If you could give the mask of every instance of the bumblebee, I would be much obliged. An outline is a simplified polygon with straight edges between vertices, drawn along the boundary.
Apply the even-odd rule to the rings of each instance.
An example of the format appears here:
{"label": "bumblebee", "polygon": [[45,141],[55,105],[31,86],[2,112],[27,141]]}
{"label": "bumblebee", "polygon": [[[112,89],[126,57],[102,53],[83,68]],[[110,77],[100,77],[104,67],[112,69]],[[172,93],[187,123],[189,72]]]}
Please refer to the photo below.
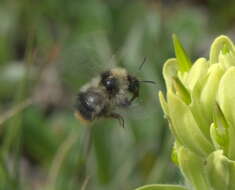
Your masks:
{"label": "bumblebee", "polygon": [[151,81],[139,81],[136,77],[129,74],[126,69],[122,68],[113,68],[102,73],[97,77],[93,79],[88,83],[83,86],[77,96],[75,107],[76,111],[75,112],[75,116],[81,121],[87,123],[94,121],[95,119],[103,117],[108,118],[113,118],[119,120],[120,124],[124,127],[124,121],[123,117],[119,114],[114,111],[118,108],[125,108],[131,105],[131,104],[139,95],[140,82],[153,82]]}

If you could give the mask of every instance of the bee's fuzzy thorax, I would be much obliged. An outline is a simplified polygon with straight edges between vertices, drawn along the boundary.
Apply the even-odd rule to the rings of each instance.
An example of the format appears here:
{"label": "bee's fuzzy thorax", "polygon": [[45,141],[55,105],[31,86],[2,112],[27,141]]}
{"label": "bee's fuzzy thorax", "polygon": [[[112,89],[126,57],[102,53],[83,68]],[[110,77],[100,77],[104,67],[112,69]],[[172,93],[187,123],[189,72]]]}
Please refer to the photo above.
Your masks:
{"label": "bee's fuzzy thorax", "polygon": [[119,83],[119,86],[120,92],[125,91],[127,90],[128,86],[128,73],[126,69],[122,68],[114,68],[110,70],[111,74],[118,79]]}
{"label": "bee's fuzzy thorax", "polygon": [[114,68],[109,71],[111,72],[113,76],[118,77],[127,77],[128,74],[126,69],[122,68]]}

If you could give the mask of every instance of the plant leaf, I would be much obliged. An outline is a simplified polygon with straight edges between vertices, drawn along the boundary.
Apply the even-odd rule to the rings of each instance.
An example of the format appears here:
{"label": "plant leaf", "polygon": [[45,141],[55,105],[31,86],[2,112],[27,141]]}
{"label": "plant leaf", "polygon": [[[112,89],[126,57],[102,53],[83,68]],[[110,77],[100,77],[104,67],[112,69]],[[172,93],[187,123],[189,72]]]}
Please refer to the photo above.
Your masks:
{"label": "plant leaf", "polygon": [[234,53],[234,47],[233,42],[226,36],[222,35],[218,37],[214,40],[214,41],[211,46],[210,57],[210,63],[213,64],[217,63],[219,60],[219,55],[221,51],[224,55],[226,54],[230,51]]}
{"label": "plant leaf", "polygon": [[198,80],[199,80],[206,75],[207,71],[209,67],[209,65],[208,61],[204,58],[200,58],[195,61],[195,62],[192,66],[186,78],[186,80],[185,84],[188,88],[189,89],[192,91],[192,90],[196,84]]}
{"label": "plant leaf", "polygon": [[170,89],[172,86],[172,79],[173,77],[177,77],[177,60],[174,58],[170,59],[169,59],[164,63],[163,70],[163,75],[166,85],[167,89]]}
{"label": "plant leaf", "polygon": [[179,71],[183,72],[181,73],[188,72],[192,65],[192,63],[190,59],[187,54],[178,38],[174,33],[172,37],[173,39],[173,43],[175,51],[175,53],[178,65]]}
{"label": "plant leaf", "polygon": [[[215,151],[211,154],[208,156],[207,163],[205,168],[206,168],[208,178],[211,185],[214,190],[227,190],[229,185],[229,176],[230,172],[229,167],[229,160],[223,155],[223,151],[222,150],[218,150],[216,151]],[[233,183],[232,181],[231,183]]]}
{"label": "plant leaf", "polygon": [[195,189],[200,190],[209,190],[210,188],[210,186],[207,180],[206,175],[204,169],[204,159],[201,157],[192,152],[188,149],[182,146],[181,147],[178,152],[178,159],[180,168],[185,176],[195,188]]}
{"label": "plant leaf", "polygon": [[136,188],[135,190],[187,190],[186,187],[177,185],[173,185],[159,184],[154,184],[150,185],[146,185],[141,187]]}
{"label": "plant leaf", "polygon": [[226,120],[230,127],[228,128],[229,138],[228,153],[228,157],[233,160],[235,159],[235,140],[234,142],[235,136],[235,111],[234,113],[235,107],[235,84],[234,86],[235,80],[235,67],[232,67],[228,69],[221,79],[218,91],[218,103],[224,115]]}
{"label": "plant leaf", "polygon": [[173,86],[175,90],[177,95],[188,105],[191,103],[191,99],[190,94],[182,82],[176,77],[174,77],[173,80]]}
{"label": "plant leaf", "polygon": [[167,94],[168,106],[168,107],[172,109],[168,109],[169,113],[170,121],[173,129],[172,131],[176,137],[180,144],[188,148],[192,151],[199,155],[203,156],[207,156],[209,153],[213,151],[213,147],[209,140],[204,136],[195,120],[189,107],[176,95],[171,91],[169,90]]}

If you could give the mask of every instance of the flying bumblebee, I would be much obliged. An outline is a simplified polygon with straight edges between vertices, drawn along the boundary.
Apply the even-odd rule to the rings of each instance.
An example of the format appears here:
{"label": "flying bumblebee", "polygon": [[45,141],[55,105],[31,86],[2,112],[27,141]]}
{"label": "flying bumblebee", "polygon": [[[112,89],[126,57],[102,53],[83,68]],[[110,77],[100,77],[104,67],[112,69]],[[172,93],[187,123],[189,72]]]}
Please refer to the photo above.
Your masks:
{"label": "flying bumblebee", "polygon": [[139,95],[140,82],[144,82],[155,83],[152,81],[140,81],[134,76],[128,73],[126,69],[116,67],[118,68],[113,68],[102,73],[98,77],[94,78],[88,83],[83,86],[77,96],[75,107],[76,111],[75,112],[75,116],[81,121],[87,123],[91,122],[96,119],[101,117],[110,118],[118,119],[122,127],[124,127],[124,121],[123,117],[119,114],[114,111],[118,108],[125,108],[131,105],[131,104]]}

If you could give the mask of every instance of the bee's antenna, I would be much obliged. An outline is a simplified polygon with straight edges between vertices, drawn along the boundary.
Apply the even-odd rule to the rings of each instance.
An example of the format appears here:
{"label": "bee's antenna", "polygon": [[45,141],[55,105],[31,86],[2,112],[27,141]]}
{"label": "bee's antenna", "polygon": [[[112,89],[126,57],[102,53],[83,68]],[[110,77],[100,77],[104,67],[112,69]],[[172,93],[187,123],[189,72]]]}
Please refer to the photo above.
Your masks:
{"label": "bee's antenna", "polygon": [[146,80],[142,80],[138,82],[149,83],[156,85],[156,82],[154,81]]}
{"label": "bee's antenna", "polygon": [[144,57],[144,59],[140,66],[139,66],[138,70],[141,70],[144,64],[146,63],[147,57]]}

